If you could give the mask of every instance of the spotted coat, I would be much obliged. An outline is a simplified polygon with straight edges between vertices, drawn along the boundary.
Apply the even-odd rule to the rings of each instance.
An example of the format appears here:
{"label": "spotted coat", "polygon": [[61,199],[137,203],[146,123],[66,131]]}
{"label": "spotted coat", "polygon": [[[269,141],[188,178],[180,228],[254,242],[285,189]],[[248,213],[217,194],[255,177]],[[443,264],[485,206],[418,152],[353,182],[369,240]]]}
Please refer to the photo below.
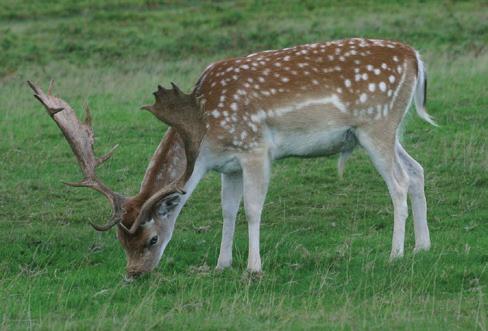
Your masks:
{"label": "spotted coat", "polygon": [[346,122],[353,125],[359,125],[372,121],[381,121],[387,118],[409,70],[415,81],[418,68],[416,51],[408,46],[395,41],[364,39],[355,38],[322,43],[307,44],[284,49],[264,51],[237,58],[228,59],[209,65],[194,88],[203,105],[209,137],[228,147],[245,150],[257,146],[263,134],[262,129],[263,125],[284,114],[320,105],[323,112],[328,112],[335,122]]}

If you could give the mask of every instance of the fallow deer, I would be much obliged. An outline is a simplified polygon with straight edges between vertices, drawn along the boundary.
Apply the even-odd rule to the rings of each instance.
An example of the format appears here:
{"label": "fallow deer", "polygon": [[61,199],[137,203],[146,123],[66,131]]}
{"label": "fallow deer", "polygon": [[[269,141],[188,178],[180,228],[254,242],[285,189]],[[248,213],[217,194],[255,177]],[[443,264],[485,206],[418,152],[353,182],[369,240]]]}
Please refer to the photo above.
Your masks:
{"label": "fallow deer", "polygon": [[428,250],[430,246],[423,169],[403,148],[399,140],[399,129],[413,98],[419,117],[432,124],[436,125],[425,109],[426,95],[426,76],[424,66],[417,51],[404,44],[393,41],[355,38],[324,43],[307,44],[289,48],[260,52],[211,64],[203,73],[190,94],[185,94],[173,84],[171,90],[159,86],[155,94],[156,103],[142,107],[172,127],[158,148],[146,173],[140,193],[132,198],[124,198],[111,191],[95,177],[95,166],[107,158],[95,159],[91,148],[93,132],[80,124],[66,103],[43,92],[32,84],[37,96],[63,131],[78,159],[86,179],[77,185],[91,187],[105,194],[114,205],[114,218],[105,226],[96,228],[102,231],[118,224],[118,236],[128,256],[128,275],[134,276],[151,270],[157,265],[172,234],[177,216],[199,182],[209,170],[222,173],[222,206],[224,220],[220,253],[216,268],[228,268],[232,262],[232,245],[236,217],[242,197],[248,222],[249,246],[248,271],[261,272],[259,241],[261,214],[269,182],[271,161],[292,156],[304,157],[340,154],[338,168],[341,175],[346,159],[358,144],[365,149],[387,185],[394,207],[393,236],[391,258],[402,257],[404,250],[405,223],[408,215],[407,194],[411,199],[414,221],[415,251]]}

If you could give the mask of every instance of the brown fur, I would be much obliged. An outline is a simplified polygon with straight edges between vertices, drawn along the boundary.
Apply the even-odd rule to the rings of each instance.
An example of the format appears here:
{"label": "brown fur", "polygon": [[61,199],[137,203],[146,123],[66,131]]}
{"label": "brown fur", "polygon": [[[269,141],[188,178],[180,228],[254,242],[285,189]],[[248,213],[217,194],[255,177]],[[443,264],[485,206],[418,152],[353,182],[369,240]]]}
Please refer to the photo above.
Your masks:
{"label": "brown fur", "polygon": [[[205,112],[208,129],[208,136],[218,144],[241,150],[249,150],[260,139],[261,133],[260,127],[266,121],[274,121],[272,110],[301,101],[337,94],[348,109],[359,108],[366,109],[371,106],[388,103],[391,99],[390,93],[397,88],[402,76],[400,65],[406,62],[410,73],[417,75],[417,64],[415,52],[412,48],[399,42],[362,39],[348,39],[320,44],[303,45],[285,49],[255,53],[246,57],[234,58],[218,62],[210,66],[204,73],[195,88],[195,94],[205,101]],[[337,121],[345,120],[350,125],[358,126],[370,122],[376,113],[353,116],[352,111],[340,112],[332,108],[327,115],[334,111]],[[367,100],[362,103],[359,98],[362,93],[366,94]],[[369,84],[374,84],[374,91],[369,91]],[[260,120],[253,120],[253,116],[261,115]],[[245,138],[237,139],[241,135]],[[390,120],[390,116],[384,120]]]}

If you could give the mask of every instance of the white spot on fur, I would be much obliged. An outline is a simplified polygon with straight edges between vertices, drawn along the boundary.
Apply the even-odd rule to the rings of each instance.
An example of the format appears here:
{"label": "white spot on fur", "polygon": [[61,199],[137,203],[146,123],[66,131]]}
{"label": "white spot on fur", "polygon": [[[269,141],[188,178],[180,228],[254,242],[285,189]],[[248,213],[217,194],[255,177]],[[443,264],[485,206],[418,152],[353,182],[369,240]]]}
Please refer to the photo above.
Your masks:
{"label": "white spot on fur", "polygon": [[361,103],[365,103],[367,101],[367,97],[368,98],[366,93],[363,93],[361,94],[359,99]]}
{"label": "white spot on fur", "polygon": [[368,88],[370,92],[374,92],[376,88],[376,84],[374,83],[369,83],[368,86]]}
{"label": "white spot on fur", "polygon": [[379,85],[379,89],[383,92],[387,91],[386,90],[386,84],[384,82],[380,82]]}

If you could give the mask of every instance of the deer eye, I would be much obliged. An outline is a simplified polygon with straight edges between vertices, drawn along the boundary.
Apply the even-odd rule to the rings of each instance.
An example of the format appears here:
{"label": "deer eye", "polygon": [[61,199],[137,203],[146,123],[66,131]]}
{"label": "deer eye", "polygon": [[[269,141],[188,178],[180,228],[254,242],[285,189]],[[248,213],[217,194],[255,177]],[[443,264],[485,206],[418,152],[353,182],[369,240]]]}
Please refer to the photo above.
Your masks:
{"label": "deer eye", "polygon": [[151,246],[155,245],[158,241],[158,236],[156,236],[158,235],[154,236],[150,239],[149,244],[149,246]]}

